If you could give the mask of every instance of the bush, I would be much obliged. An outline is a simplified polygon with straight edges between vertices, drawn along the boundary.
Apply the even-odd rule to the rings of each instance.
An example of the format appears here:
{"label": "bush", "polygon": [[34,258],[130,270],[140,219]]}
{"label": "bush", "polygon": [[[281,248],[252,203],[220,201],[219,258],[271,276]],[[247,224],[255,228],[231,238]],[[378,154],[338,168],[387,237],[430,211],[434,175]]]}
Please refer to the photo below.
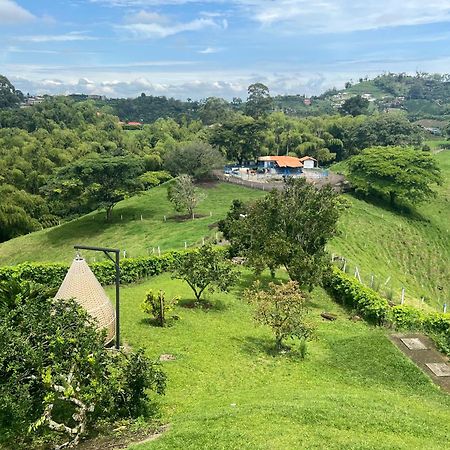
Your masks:
{"label": "bush", "polygon": [[2,431],[0,445],[33,447],[34,439],[43,437],[53,442],[70,441],[74,446],[83,434],[89,432],[99,420],[106,421],[122,418],[132,418],[148,412],[149,399],[145,390],[150,389],[160,393],[164,393],[165,377],[158,364],[149,360],[140,349],[135,353],[112,352],[104,348],[104,333],[98,331],[95,321],[74,300],[54,300],[52,295],[41,286],[13,281],[0,283],[0,342],[0,427]]}
{"label": "bush", "polygon": [[[10,266],[0,267],[0,281],[6,281],[14,279],[25,281],[29,281],[51,287],[58,287],[62,282],[68,269],[68,265],[56,263],[25,263],[15,266]],[[123,259],[120,264],[121,270],[121,283],[126,284],[136,282],[148,277],[158,275],[169,270],[173,264],[179,257],[187,252],[170,252],[159,256]],[[115,268],[113,263],[109,261],[90,263],[90,267],[97,278],[102,285],[110,285],[115,283]]]}
{"label": "bush", "polygon": [[176,297],[169,301],[165,299],[165,295],[164,291],[160,290],[156,295],[153,291],[149,291],[146,295],[146,297],[141,305],[143,312],[149,315],[151,315],[159,326],[164,327],[167,323],[168,319],[170,319],[169,314],[173,311],[174,307],[179,300],[180,299]]}
{"label": "bush", "polygon": [[311,336],[312,327],[304,320],[308,313],[305,296],[299,289],[297,281],[290,281],[284,284],[278,285],[274,283],[269,283],[268,290],[261,290],[258,281],[251,289],[247,289],[244,294],[247,301],[255,307],[254,319],[262,325],[268,325],[272,330],[275,336],[275,345],[277,352],[283,348],[283,340],[289,337],[301,339],[300,354],[303,359],[306,354],[306,340]]}
{"label": "bush", "polygon": [[362,317],[368,321],[379,325],[383,324],[387,321],[389,309],[388,301],[380,296],[377,292],[363,285],[351,276],[346,274],[333,265],[330,273],[326,277],[324,285],[336,299],[345,305],[354,308]]}
{"label": "bush", "polygon": [[389,324],[397,329],[423,331],[430,335],[440,349],[450,356],[450,314],[445,314],[436,312],[426,313],[411,306],[407,305],[396,305],[391,307],[386,299],[382,298],[379,294],[371,289],[366,287],[350,276],[343,272],[334,265],[325,280],[324,285],[333,297],[345,305],[355,308],[367,321],[379,324]]}

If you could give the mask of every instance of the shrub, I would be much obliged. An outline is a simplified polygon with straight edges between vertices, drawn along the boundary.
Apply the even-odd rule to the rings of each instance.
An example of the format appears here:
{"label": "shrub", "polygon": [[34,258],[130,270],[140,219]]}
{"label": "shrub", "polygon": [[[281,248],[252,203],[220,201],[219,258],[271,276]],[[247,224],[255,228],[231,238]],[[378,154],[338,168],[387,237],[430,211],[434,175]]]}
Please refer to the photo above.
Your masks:
{"label": "shrub", "polygon": [[407,305],[396,305],[391,307],[388,302],[377,293],[371,289],[366,287],[350,276],[343,272],[334,265],[325,280],[324,285],[333,297],[345,305],[353,307],[367,320],[379,324],[390,324],[397,329],[410,330],[419,330],[428,333],[442,351],[450,356],[450,314],[445,314],[436,312],[426,313],[411,306]]}
{"label": "shrub", "polygon": [[346,274],[336,267],[334,265],[326,278],[324,285],[334,297],[345,305],[353,308],[368,321],[380,325],[386,322],[388,317],[389,307],[388,301],[380,296],[377,292],[363,285],[351,276]]}
{"label": "shrub", "polygon": [[301,353],[304,357],[306,353],[306,345],[304,341],[309,338],[312,332],[311,326],[305,322],[305,318],[308,312],[305,297],[298,287],[298,283],[294,281],[279,285],[270,282],[268,290],[261,290],[258,282],[254,284],[252,288],[245,291],[244,296],[249,303],[255,306],[254,319],[262,325],[268,325],[272,330],[275,335],[275,346],[277,350],[283,349],[283,340],[289,337],[299,339],[304,342],[301,346]]}
{"label": "shrub", "polygon": [[169,301],[165,299],[165,295],[164,291],[160,290],[156,295],[152,290],[148,292],[141,306],[143,312],[153,317],[158,325],[162,327],[166,325],[169,318],[169,314],[173,311],[174,307],[179,300],[180,299],[176,297]]}
{"label": "shrub", "polygon": [[[29,281],[51,287],[58,287],[62,282],[68,269],[68,265],[56,263],[25,263],[15,266],[10,266],[0,267],[0,281],[6,281],[14,279],[25,281]],[[182,254],[187,252],[170,252],[159,256],[155,256],[123,259],[120,263],[121,271],[121,283],[126,284],[136,282],[148,277],[158,275],[169,270],[175,260],[179,259]],[[90,267],[101,284],[106,285],[110,285],[115,283],[115,269],[114,264],[110,261],[91,263]]]}
{"label": "shrub", "polygon": [[73,300],[54,300],[52,295],[41,286],[13,281],[0,283],[0,342],[0,419],[0,445],[33,447],[33,440],[43,435],[56,442],[69,439],[72,446],[100,420],[104,421],[134,417],[145,412],[149,403],[146,390],[150,389],[160,393],[164,393],[165,377],[158,364],[151,361],[140,351],[133,353],[111,352],[104,348],[104,333],[98,332],[94,320]]}
{"label": "shrub", "polygon": [[172,278],[186,281],[193,291],[198,302],[206,289],[213,293],[215,289],[228,293],[229,288],[236,282],[236,274],[230,262],[225,259],[224,253],[213,248],[209,243],[201,247],[183,255],[174,262],[173,269]]}
{"label": "shrub", "polygon": [[407,305],[396,305],[391,308],[390,313],[390,321],[397,329],[412,330],[418,330],[422,329],[423,323],[425,317],[424,313],[417,309],[411,306]]}

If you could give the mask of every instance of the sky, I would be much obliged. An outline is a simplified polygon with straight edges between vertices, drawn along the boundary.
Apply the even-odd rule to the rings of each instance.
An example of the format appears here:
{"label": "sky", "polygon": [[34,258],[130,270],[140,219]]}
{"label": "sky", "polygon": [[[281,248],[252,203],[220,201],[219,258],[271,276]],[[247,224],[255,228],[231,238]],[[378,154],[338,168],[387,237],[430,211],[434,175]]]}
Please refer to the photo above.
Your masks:
{"label": "sky", "polygon": [[0,74],[6,75],[18,89],[31,94],[61,94],[76,93],[99,94],[109,97],[134,97],[144,92],[148,95],[164,95],[182,99],[200,99],[212,96],[227,98],[246,97],[248,85],[258,81],[266,84],[272,94],[318,94],[331,87],[342,88],[345,82],[367,76],[371,78],[383,72],[450,72],[450,0],[122,0],[0,0]]}

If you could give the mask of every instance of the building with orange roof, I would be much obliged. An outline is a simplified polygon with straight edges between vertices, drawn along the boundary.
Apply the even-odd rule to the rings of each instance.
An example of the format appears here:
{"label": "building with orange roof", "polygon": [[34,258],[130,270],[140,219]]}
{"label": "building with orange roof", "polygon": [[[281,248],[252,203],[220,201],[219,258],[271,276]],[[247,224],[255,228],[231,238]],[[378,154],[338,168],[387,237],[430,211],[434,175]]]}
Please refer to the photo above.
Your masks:
{"label": "building with orange roof", "polygon": [[262,170],[266,173],[276,174],[283,175],[298,175],[302,173],[302,169],[304,166],[303,162],[299,158],[288,156],[264,156],[258,158],[258,169]]}

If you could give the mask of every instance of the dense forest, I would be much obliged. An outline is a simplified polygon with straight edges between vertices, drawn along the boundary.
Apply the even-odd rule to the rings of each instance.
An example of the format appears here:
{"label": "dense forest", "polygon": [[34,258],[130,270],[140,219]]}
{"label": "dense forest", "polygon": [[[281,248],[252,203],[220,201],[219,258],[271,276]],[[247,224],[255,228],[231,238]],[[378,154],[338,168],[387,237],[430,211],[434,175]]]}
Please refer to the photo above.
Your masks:
{"label": "dense forest", "polygon": [[[344,160],[366,148],[376,146],[412,146],[423,149],[423,130],[409,121],[403,114],[383,114],[368,108],[367,101],[359,96],[351,97],[339,108],[321,116],[297,117],[286,113],[277,106],[281,97],[271,97],[267,87],[259,83],[249,86],[248,98],[243,102],[238,99],[228,102],[222,99],[210,98],[200,102],[182,102],[177,100],[142,95],[136,99],[100,100],[87,100],[82,97],[46,97],[42,103],[19,108],[24,98],[4,76],[0,80],[0,193],[2,200],[0,207],[0,241],[49,226],[99,208],[105,208],[108,216],[118,201],[140,190],[151,188],[177,174],[177,167],[184,157],[189,158],[196,146],[205,161],[218,160],[212,152],[219,152],[224,161],[237,162],[254,159],[261,155],[314,156],[322,166]],[[140,119],[146,124],[129,132],[122,121]],[[417,83],[435,83],[427,78],[418,78]],[[373,83],[387,82],[382,76]],[[447,84],[446,80],[437,80],[441,84]],[[390,89],[399,89],[395,83]]]}

